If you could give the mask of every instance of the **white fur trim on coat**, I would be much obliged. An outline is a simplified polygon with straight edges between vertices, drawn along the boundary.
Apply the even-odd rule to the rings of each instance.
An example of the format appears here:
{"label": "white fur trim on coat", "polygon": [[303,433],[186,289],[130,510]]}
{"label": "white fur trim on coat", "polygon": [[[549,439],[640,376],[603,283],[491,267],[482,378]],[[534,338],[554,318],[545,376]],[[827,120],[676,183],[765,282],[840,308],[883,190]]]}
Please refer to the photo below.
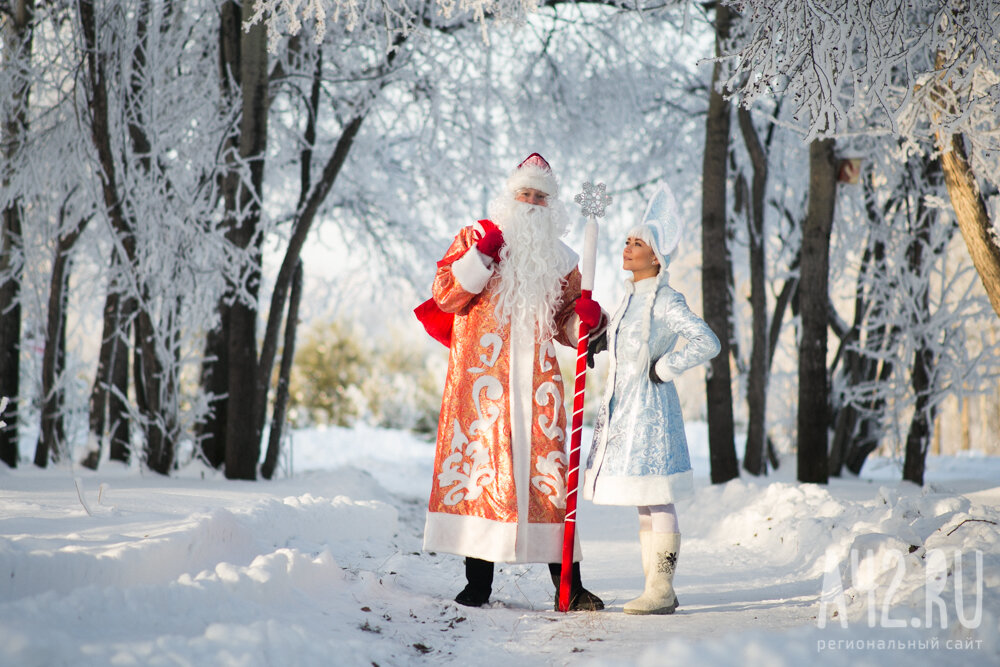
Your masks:
{"label": "white fur trim on coat", "polygon": [[692,470],[670,475],[642,476],[616,476],[604,475],[596,476],[593,470],[586,470],[584,476],[584,498],[597,504],[612,505],[638,506],[662,504],[668,504],[693,495],[694,491]]}
{"label": "white fur trim on coat", "polygon": [[463,289],[474,294],[482,292],[493,273],[492,267],[486,265],[476,247],[472,246],[464,255],[452,263],[451,267],[452,273]]}
{"label": "white fur trim on coat", "polygon": [[[562,558],[564,523],[529,523],[525,520],[520,527],[517,523],[500,522],[473,516],[428,512],[425,520],[423,547],[425,551],[445,552],[463,556],[469,556],[495,562],[544,563],[560,562]],[[523,553],[517,554],[515,544],[519,529],[527,545]],[[583,559],[578,532],[574,541],[574,562]]]}
{"label": "white fur trim on coat", "polygon": [[676,371],[669,366],[666,355],[656,361],[655,366],[655,371],[658,378],[663,382],[667,382],[672,381],[680,376]]}

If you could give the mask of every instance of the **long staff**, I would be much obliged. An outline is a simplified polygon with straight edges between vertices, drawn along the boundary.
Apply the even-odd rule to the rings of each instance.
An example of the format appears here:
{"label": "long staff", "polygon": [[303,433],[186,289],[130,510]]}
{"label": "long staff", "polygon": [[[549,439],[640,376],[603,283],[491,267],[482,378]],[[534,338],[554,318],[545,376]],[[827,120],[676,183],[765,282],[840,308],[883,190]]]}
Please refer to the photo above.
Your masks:
{"label": "long staff", "polygon": [[[588,350],[590,327],[581,321],[579,331],[575,384],[567,478],[566,510],[564,528],[563,552],[558,609],[564,612],[569,611],[572,567],[574,551],[580,452]],[[606,205],[611,202],[611,197],[605,194],[605,186],[602,182],[595,186],[588,182],[583,184],[583,191],[574,198],[583,208],[583,214],[588,217],[585,229],[584,247],[581,265],[581,298],[591,298],[593,289],[598,229],[597,217],[603,217]]]}

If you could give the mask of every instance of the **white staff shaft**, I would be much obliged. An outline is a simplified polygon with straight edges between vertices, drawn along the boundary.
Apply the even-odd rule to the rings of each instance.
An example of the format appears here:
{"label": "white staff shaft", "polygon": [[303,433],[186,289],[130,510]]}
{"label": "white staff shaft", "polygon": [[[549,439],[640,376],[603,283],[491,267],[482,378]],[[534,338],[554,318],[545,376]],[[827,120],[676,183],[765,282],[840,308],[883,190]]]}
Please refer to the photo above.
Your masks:
{"label": "white staff shaft", "polygon": [[581,265],[581,271],[582,275],[581,288],[589,291],[593,290],[596,259],[596,248],[598,232],[598,224],[595,218],[591,216],[586,224],[584,232],[584,240],[583,255]]}

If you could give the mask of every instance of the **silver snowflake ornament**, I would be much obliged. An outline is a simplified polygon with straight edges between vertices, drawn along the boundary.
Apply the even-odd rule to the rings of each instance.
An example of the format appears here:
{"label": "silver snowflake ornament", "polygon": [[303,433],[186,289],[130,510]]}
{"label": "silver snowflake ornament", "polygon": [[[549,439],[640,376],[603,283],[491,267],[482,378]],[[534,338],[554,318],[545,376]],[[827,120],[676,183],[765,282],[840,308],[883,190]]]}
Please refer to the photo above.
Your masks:
{"label": "silver snowflake ornament", "polygon": [[603,217],[607,206],[611,203],[612,197],[606,193],[606,187],[604,183],[597,183],[596,186],[588,181],[583,184],[583,191],[575,196],[574,201],[582,207],[582,212],[585,217]]}

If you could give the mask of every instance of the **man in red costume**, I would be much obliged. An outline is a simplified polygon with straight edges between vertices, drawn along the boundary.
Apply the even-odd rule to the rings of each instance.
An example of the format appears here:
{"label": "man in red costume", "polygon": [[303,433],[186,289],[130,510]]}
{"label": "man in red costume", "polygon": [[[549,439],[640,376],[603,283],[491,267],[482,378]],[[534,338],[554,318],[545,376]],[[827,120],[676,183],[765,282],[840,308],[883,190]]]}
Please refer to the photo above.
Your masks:
{"label": "man in red costume", "polygon": [[[463,605],[483,606],[490,598],[495,562],[547,562],[555,585],[559,587],[566,497],[567,443],[564,383],[556,358],[555,341],[575,348],[581,319],[597,329],[608,320],[594,300],[581,298],[578,256],[560,240],[569,219],[558,197],[558,184],[547,162],[536,152],[523,161],[508,177],[504,192],[490,204],[491,219],[462,228],[438,266],[432,292],[439,310],[454,314],[450,342],[450,358],[439,424],[433,482],[424,534],[424,549],[465,555],[467,585],[455,599]],[[571,593],[571,610],[602,610],[603,601],[582,587],[579,570],[579,544],[575,548]]]}

